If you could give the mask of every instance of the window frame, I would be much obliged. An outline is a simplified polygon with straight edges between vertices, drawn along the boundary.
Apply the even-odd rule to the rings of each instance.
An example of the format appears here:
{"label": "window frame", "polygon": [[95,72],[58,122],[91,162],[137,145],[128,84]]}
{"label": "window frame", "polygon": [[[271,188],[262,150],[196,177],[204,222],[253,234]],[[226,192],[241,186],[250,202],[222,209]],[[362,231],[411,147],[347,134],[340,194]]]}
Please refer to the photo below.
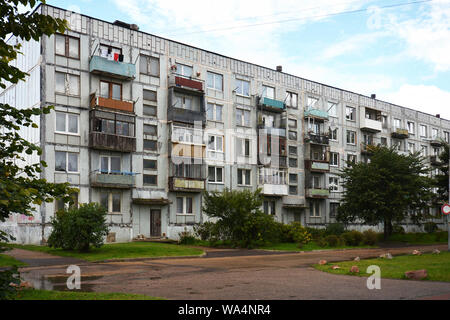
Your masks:
{"label": "window frame", "polygon": [[[224,78],[223,74],[215,73],[217,72],[207,71],[207,79],[206,83],[207,89],[210,89],[215,90],[220,92],[224,92]],[[216,77],[220,77],[221,81],[221,89],[218,89],[216,83]],[[209,79],[209,75],[212,75],[213,82],[213,86],[211,88],[210,86]]]}
{"label": "window frame", "polygon": [[[347,106],[346,107],[346,120],[349,121],[356,121],[356,109],[355,107]],[[348,112],[349,110],[353,110],[349,113]],[[350,119],[349,116],[349,115],[351,115]]]}
{"label": "window frame", "polygon": [[[224,105],[218,104],[214,102],[207,102],[206,109],[206,117],[208,121],[220,122],[224,122],[223,117],[224,119],[223,115]],[[213,119],[211,119],[207,116],[209,116],[208,111],[210,106],[212,106],[213,112]],[[217,115],[218,114],[217,112],[218,106],[220,110],[221,109],[220,115],[221,114],[220,120],[218,120]]]}
{"label": "window frame", "polygon": [[[68,174],[78,174],[80,173],[79,158],[79,153],[75,152],[61,151],[55,150],[55,167],[54,171],[57,172],[64,172]],[[65,153],[65,170],[57,170],[56,164],[57,166],[56,159],[56,153]],[[69,154],[73,154],[77,155],[77,171],[69,171]]]}
{"label": "window frame", "polygon": [[[248,97],[247,98],[251,96],[250,89],[250,81],[245,80],[241,79],[235,79],[235,82],[236,86],[237,86],[235,91],[236,95],[244,97]],[[245,88],[246,87],[242,85],[243,83],[247,83],[248,87],[247,86],[248,95],[244,94]],[[239,93],[238,89],[242,89],[240,91]],[[241,83],[242,84],[240,86],[239,83]]]}
{"label": "window frame", "polygon": [[[118,101],[123,101],[123,85],[124,84],[111,81],[104,80],[100,80],[100,97]],[[113,96],[113,85],[118,85],[120,88],[120,100],[114,99]],[[104,83],[108,84],[108,97],[104,97],[101,93],[101,87],[102,83]]]}
{"label": "window frame", "polygon": [[[340,156],[339,152],[330,152],[330,166],[335,167],[339,167],[340,157]],[[335,163],[334,160],[334,156],[336,156],[337,164],[333,164]]]}
{"label": "window frame", "polygon": [[[80,75],[77,75],[64,72],[56,71],[55,69],[55,86],[54,93],[57,94],[71,96],[76,97],[80,97],[81,95],[81,79]],[[56,80],[56,74],[60,74],[64,75],[64,92],[61,91],[57,91]],[[70,84],[69,77],[76,77],[78,81],[77,80],[78,86],[78,93],[74,94],[70,92]]]}
{"label": "window frame", "polygon": [[[176,199],[176,206],[175,211],[176,215],[183,216],[195,216],[194,211],[195,213],[194,206],[194,197],[190,196],[177,196]],[[178,212],[178,199],[182,199],[183,205],[182,212]],[[187,210],[188,206],[188,202],[187,199],[190,199],[191,204],[191,208],[192,212],[188,213]]]}
{"label": "window frame", "polygon": [[[351,145],[356,145],[357,143],[356,131],[350,130],[346,130],[346,144]],[[351,138],[353,136],[353,139],[350,139],[350,141],[349,143],[349,138]],[[351,140],[353,140],[353,142],[351,142]]]}
{"label": "window frame", "polygon": [[[159,78],[161,74],[161,61],[159,57],[155,57],[150,55],[142,54],[140,54],[139,57],[139,74],[145,75],[157,78]],[[158,64],[158,73],[156,74],[152,74],[151,71],[151,62],[150,62],[152,59],[157,60]],[[143,58],[143,57],[147,59],[147,68],[146,73],[141,72],[141,58]]]}
{"label": "window frame", "polygon": [[[102,153],[99,157],[99,172],[103,174],[115,174],[119,173],[119,175],[122,171],[122,157],[120,156],[106,155],[102,155]],[[111,158],[119,158],[120,168],[119,172],[113,172],[111,169],[111,165],[112,163]],[[105,171],[102,171],[102,158],[108,158],[108,169],[105,173]]]}
{"label": "window frame", "polygon": [[[55,111],[55,133],[68,135],[79,136],[80,136],[80,115],[75,113],[71,113],[58,111]],[[58,131],[57,128],[57,116],[58,112],[60,114],[64,114],[65,116],[64,127],[65,125],[65,131]],[[69,125],[69,116],[75,116],[77,119],[77,132],[75,133],[68,131]]]}
{"label": "window frame", "polygon": [[[101,192],[99,193],[100,197],[99,204],[102,205],[101,200],[102,202],[102,195],[107,194],[108,196],[107,200],[108,202],[108,207],[106,208],[107,212],[107,214],[112,215],[117,215],[122,214],[122,193],[120,192]],[[119,195],[119,201],[120,211],[113,211],[114,209],[114,195]]]}
{"label": "window frame", "polygon": [[[249,110],[242,108],[236,107],[236,112],[235,117],[236,125],[246,127],[251,127],[251,110]],[[246,120],[245,115],[247,113],[249,114],[248,119],[248,125],[245,120]],[[238,124],[237,119],[240,112],[240,120],[241,120]]]}
{"label": "window frame", "polygon": [[[215,184],[219,184],[223,185],[224,183],[224,167],[220,166],[208,166],[208,183]],[[214,181],[211,181],[210,178],[211,178],[209,173],[211,168],[213,168],[214,172]],[[218,176],[219,176],[217,172],[219,168],[221,172],[221,181],[218,181]]]}
{"label": "window frame", "polygon": [[[80,60],[81,50],[81,39],[76,37],[62,34],[58,33],[55,34],[54,45],[54,51],[56,56],[59,56],[76,60]],[[57,37],[64,37],[65,41],[65,47],[64,51],[65,51],[64,55],[59,53],[57,53],[56,45],[57,39]],[[77,53],[78,51],[77,57],[74,57],[70,56],[70,39],[74,39],[77,40],[78,44]]]}
{"label": "window frame", "polygon": [[[297,93],[290,91],[286,91],[285,99],[286,103],[286,106],[293,109],[298,109],[298,101],[299,103],[298,97],[298,93]],[[295,100],[296,101],[295,106],[291,105],[293,95],[294,96],[296,97]]]}
{"label": "window frame", "polygon": [[[252,171],[251,169],[239,168],[237,170],[238,179],[237,180],[237,185],[240,186],[248,186],[246,187],[253,185],[251,184],[252,176]],[[247,177],[246,173],[249,172],[249,180],[248,182],[246,177]],[[239,176],[241,176],[242,183],[239,183]],[[239,174],[240,173],[242,174]]]}

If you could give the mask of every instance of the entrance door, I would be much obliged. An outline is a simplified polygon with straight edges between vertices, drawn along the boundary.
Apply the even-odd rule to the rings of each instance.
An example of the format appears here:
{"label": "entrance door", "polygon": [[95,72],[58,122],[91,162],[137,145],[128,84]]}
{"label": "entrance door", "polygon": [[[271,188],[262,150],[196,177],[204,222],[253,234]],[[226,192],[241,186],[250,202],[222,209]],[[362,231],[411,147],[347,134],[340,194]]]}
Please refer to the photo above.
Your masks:
{"label": "entrance door", "polygon": [[151,237],[161,237],[161,211],[159,210],[151,210],[150,215],[151,220],[150,227],[150,233]]}

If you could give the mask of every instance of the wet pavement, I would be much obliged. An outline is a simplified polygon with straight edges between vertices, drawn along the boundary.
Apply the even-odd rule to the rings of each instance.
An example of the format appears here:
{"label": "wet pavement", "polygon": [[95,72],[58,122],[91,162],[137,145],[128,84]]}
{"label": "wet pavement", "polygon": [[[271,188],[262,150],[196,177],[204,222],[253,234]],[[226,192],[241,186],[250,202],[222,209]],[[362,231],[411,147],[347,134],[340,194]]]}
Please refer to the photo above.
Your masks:
{"label": "wet pavement", "polygon": [[[310,266],[322,259],[332,262],[350,260],[357,256],[364,258],[377,257],[381,254],[388,252],[394,255],[411,253],[414,248],[429,253],[435,248],[444,251],[448,248],[444,245],[399,248],[361,249],[307,252],[301,253],[285,253],[257,250],[207,249],[207,256],[203,258],[188,258],[154,259],[136,261],[91,263],[79,260],[82,275],[81,284],[81,291],[136,293],[171,299],[225,299],[229,300],[250,299],[427,299],[431,298],[440,299],[450,298],[450,283],[439,282],[381,279],[382,290],[368,290],[366,284],[367,278],[349,276],[335,275],[315,270]],[[43,256],[38,256],[38,263],[33,263],[28,267],[21,268],[21,273],[24,279],[33,283],[36,288],[59,290],[66,290],[67,266],[75,261],[64,258],[54,260],[58,265],[47,265],[54,257],[47,257],[46,263],[42,265]]]}

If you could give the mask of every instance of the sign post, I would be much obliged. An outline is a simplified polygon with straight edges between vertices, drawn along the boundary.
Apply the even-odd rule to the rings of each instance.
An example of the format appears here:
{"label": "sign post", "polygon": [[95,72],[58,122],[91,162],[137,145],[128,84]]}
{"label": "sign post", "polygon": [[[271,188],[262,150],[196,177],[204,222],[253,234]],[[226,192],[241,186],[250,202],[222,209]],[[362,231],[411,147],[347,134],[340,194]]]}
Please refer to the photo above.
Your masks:
{"label": "sign post", "polygon": [[447,216],[447,221],[448,239],[448,251],[450,251],[450,205],[447,203],[441,207],[441,211],[444,216]]}

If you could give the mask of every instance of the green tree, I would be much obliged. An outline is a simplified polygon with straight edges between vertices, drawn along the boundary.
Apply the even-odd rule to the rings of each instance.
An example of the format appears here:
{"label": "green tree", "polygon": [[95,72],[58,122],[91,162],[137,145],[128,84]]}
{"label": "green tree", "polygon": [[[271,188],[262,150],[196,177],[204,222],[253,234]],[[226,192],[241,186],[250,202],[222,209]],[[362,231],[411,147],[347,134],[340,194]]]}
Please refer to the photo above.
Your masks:
{"label": "green tree", "polygon": [[449,201],[449,163],[449,144],[442,140],[443,149],[439,156],[440,163],[437,167],[439,168],[439,174],[435,176],[435,181],[437,189],[437,202],[442,203]]}
{"label": "green tree", "polygon": [[[370,163],[359,163],[351,164],[342,170],[340,175],[343,180],[344,196],[338,211],[337,220],[347,223],[357,220],[369,225],[384,224],[384,238],[387,239],[392,233],[393,222],[399,222],[409,216],[415,224],[419,224],[426,216],[423,211],[428,208],[433,196],[431,189],[433,185],[432,180],[429,176],[430,169],[423,164],[423,158],[417,153],[406,155],[398,154],[394,146],[390,148],[380,146],[372,148],[372,155]],[[411,210],[414,214],[408,215],[408,210]]]}

